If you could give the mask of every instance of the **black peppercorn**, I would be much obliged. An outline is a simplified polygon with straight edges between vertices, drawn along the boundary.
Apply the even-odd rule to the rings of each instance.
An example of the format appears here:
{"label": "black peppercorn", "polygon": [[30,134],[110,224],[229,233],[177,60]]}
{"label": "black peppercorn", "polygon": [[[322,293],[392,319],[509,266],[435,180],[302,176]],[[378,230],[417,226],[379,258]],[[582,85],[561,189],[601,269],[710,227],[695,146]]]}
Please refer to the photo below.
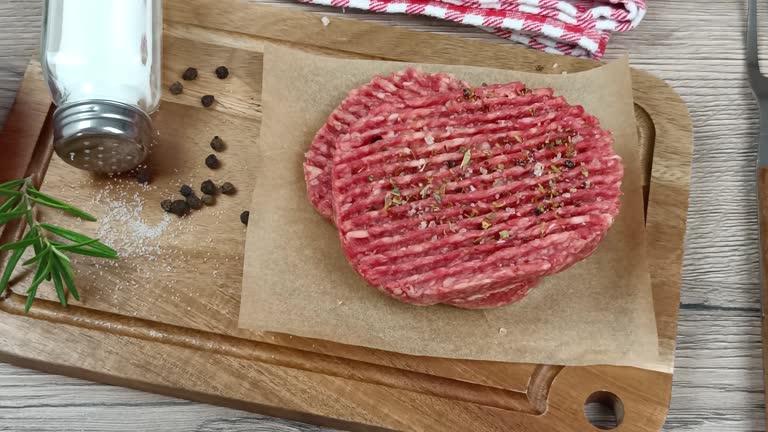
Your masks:
{"label": "black peppercorn", "polygon": [[574,168],[576,166],[574,161],[573,161],[569,159],[567,161],[566,159],[564,163],[566,167],[570,168]]}
{"label": "black peppercorn", "polygon": [[149,184],[151,181],[151,174],[150,170],[146,167],[140,167],[137,171],[136,179],[138,183],[143,184]]}
{"label": "black peppercorn", "polygon": [[207,108],[211,106],[212,106],[215,101],[215,99],[213,95],[206,95],[202,96],[201,101],[202,106]]}
{"label": "black peppercorn", "polygon": [[211,206],[215,204],[215,199],[213,195],[210,195],[206,194],[202,196],[201,201],[207,206]]}
{"label": "black peppercorn", "polygon": [[181,186],[180,191],[181,195],[186,197],[192,195],[193,193],[193,191],[191,187],[185,184],[186,185]]}
{"label": "black peppercorn", "polygon": [[226,195],[234,194],[236,190],[233,184],[229,182],[226,182],[221,185],[221,192]]}
{"label": "black peppercorn", "polygon": [[202,192],[207,195],[216,195],[218,192],[216,185],[209,179],[201,183],[201,192]]}
{"label": "black peppercorn", "polygon": [[169,199],[166,199],[161,202],[161,207],[164,211],[169,212],[171,211],[172,205],[173,202]]}
{"label": "black peppercorn", "polygon": [[183,85],[178,81],[177,81],[170,85],[169,90],[172,95],[178,95],[182,93],[183,91]]}
{"label": "black peppercorn", "polygon": [[205,164],[208,168],[212,169],[216,169],[220,167],[220,162],[215,154],[211,154],[207,156],[205,160]]}
{"label": "black peppercorn", "polygon": [[249,217],[249,211],[245,210],[247,211],[243,211],[240,216],[240,220],[243,224],[247,226],[248,225]]}
{"label": "black peppercorn", "polygon": [[220,79],[224,79],[228,77],[229,73],[229,72],[228,68],[224,66],[221,66],[216,68],[215,72],[216,76]]}
{"label": "black peppercorn", "polygon": [[214,136],[210,143],[211,148],[216,151],[219,152],[223,151],[225,148],[225,144],[223,140],[218,136]]}
{"label": "black peppercorn", "polygon": [[187,81],[194,80],[198,77],[198,72],[196,68],[189,67],[184,71],[182,75],[182,79]]}
{"label": "black peppercorn", "polygon": [[202,208],[203,204],[203,203],[200,198],[193,194],[192,194],[188,196],[187,195],[186,202],[190,208],[194,209],[198,209]]}
{"label": "black peppercorn", "polygon": [[534,211],[534,213],[537,217],[545,212],[544,208],[540,207],[537,207]]}
{"label": "black peppercorn", "polygon": [[457,163],[458,162],[450,160],[452,161],[447,161],[446,163],[449,168],[453,168],[457,166]]}
{"label": "black peppercorn", "polygon": [[189,206],[185,200],[176,200],[171,203],[170,212],[178,216],[182,216],[186,214],[189,210]]}

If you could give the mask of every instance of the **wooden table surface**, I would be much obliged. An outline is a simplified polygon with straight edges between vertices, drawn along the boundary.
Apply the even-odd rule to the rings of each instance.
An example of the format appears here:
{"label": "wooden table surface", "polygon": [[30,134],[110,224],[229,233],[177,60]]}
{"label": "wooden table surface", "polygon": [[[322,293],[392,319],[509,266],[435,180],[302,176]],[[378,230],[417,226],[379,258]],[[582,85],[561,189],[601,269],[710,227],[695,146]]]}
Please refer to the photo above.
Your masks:
{"label": "wooden table surface", "polygon": [[[639,29],[612,37],[607,57],[612,58],[629,51],[633,67],[645,69],[666,80],[679,92],[690,108],[695,130],[695,149],[672,404],[664,431],[765,431],[760,332],[758,247],[754,174],[758,120],[757,108],[749,89],[744,68],[745,1],[651,0],[649,12]],[[262,416],[27,370],[0,363],[0,431],[185,431],[319,431],[327,429]],[[38,44],[42,0],[0,0],[0,126],[4,121],[27,62]],[[466,37],[494,39],[482,31],[427,19],[354,13],[351,9],[347,14],[423,30],[459,34]],[[768,10],[760,16],[766,25],[762,38],[762,58],[768,59]],[[292,7],[323,9],[309,6],[288,4]]]}

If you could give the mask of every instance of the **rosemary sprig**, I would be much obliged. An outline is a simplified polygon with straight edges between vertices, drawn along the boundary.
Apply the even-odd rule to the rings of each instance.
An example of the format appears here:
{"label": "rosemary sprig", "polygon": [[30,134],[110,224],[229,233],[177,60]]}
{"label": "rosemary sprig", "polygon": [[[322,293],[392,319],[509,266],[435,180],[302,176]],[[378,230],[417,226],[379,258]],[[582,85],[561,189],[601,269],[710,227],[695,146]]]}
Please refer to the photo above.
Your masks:
{"label": "rosemary sprig", "polygon": [[38,222],[33,212],[34,205],[40,205],[59,210],[88,221],[96,221],[95,217],[69,204],[41,192],[34,187],[30,177],[0,183],[0,197],[7,197],[0,205],[0,227],[17,218],[24,218],[27,226],[25,235],[19,241],[0,246],[0,251],[12,251],[0,278],[0,296],[7,289],[12,275],[25,251],[31,246],[35,252],[33,257],[21,263],[22,266],[34,265],[36,269],[33,280],[27,291],[26,312],[30,310],[39,286],[45,280],[52,281],[60,303],[66,307],[68,294],[79,301],[79,294],[74,283],[74,273],[68,253],[111,259],[119,258],[116,251],[95,239],[58,226]]}

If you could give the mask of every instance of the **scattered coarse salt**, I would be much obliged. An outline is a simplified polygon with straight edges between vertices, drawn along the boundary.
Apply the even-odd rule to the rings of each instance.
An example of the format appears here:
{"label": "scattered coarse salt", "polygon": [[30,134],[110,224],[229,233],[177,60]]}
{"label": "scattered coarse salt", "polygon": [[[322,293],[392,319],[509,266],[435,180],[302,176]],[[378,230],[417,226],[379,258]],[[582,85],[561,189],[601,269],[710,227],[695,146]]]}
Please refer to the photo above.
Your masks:
{"label": "scattered coarse salt", "polygon": [[543,174],[544,170],[544,166],[541,162],[537,162],[534,166],[533,173],[536,177],[540,177]]}
{"label": "scattered coarse salt", "polygon": [[327,27],[330,23],[330,19],[326,16],[323,16],[321,19],[322,24]]}
{"label": "scattered coarse salt", "polygon": [[554,63],[552,67],[553,69],[557,69],[559,66],[559,64],[558,63]]}
{"label": "scattered coarse salt", "polygon": [[556,156],[551,160],[555,161],[559,161],[560,160],[562,156],[560,152],[558,152]]}
{"label": "scattered coarse salt", "polygon": [[156,224],[149,224],[142,218],[143,200],[137,192],[130,196],[125,195],[112,199],[109,189],[100,192],[94,200],[103,210],[102,215],[99,219],[99,225],[96,235],[102,242],[116,250],[121,257],[143,257],[149,260],[155,260],[160,251],[160,246],[154,241],[164,233],[170,222],[170,216],[165,212],[161,221]]}
{"label": "scattered coarse salt", "polygon": [[434,144],[435,140],[433,136],[430,134],[426,134],[424,138],[424,140],[427,145],[431,145]]}
{"label": "scattered coarse salt", "polygon": [[502,327],[503,328],[499,328],[498,333],[502,336],[506,335],[507,331],[507,329]]}
{"label": "scattered coarse salt", "polygon": [[427,221],[423,220],[422,220],[418,228],[423,230],[427,228]]}

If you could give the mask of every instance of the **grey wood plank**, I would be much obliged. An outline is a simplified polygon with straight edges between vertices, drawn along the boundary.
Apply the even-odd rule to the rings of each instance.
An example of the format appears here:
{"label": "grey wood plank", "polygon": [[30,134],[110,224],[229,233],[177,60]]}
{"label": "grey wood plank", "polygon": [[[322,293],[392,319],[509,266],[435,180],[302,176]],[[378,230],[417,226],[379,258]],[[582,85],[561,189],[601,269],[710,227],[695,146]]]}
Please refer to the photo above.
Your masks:
{"label": "grey wood plank", "polygon": [[[755,190],[753,184],[757,115],[744,72],[743,26],[745,22],[744,1],[653,0],[645,21],[634,31],[613,37],[607,55],[610,59],[629,51],[633,65],[651,72],[668,81],[688,103],[694,123],[696,140],[673,396],[665,431],[765,431],[760,334],[759,293]],[[262,431],[320,431],[317,427],[37,372],[0,364],[0,431]],[[4,119],[27,61],[37,45],[41,0],[1,0],[0,5],[0,125]],[[374,14],[315,7],[283,0],[267,0],[280,6],[322,11],[330,17],[344,15],[412,28],[503,42],[480,30],[430,19]],[[768,27],[761,35],[761,55],[768,62]],[[768,25],[768,11],[761,13],[762,22]]]}

